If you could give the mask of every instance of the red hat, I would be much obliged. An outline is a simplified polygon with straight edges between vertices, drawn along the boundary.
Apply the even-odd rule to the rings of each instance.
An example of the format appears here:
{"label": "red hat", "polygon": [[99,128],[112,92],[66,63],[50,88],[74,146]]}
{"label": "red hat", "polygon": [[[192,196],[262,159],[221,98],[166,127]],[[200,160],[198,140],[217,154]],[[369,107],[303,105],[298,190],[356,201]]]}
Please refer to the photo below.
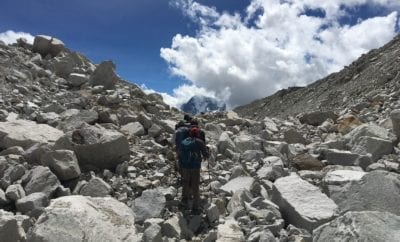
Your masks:
{"label": "red hat", "polygon": [[192,137],[198,137],[199,135],[199,128],[196,127],[192,127],[190,130],[189,135]]}

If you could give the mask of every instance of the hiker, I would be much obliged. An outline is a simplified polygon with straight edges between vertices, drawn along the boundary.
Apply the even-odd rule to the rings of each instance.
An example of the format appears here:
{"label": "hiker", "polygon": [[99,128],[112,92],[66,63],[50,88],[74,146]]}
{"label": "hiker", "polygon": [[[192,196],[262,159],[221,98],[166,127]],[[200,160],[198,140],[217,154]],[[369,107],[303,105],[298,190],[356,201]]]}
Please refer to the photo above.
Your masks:
{"label": "hiker", "polygon": [[178,122],[175,126],[175,132],[174,136],[175,146],[175,150],[177,158],[177,162],[175,164],[175,168],[179,173],[180,175],[179,161],[180,153],[179,155],[179,150],[181,142],[186,138],[189,137],[189,131],[191,126],[190,122],[192,119],[192,117],[190,115],[186,114],[184,115],[184,119]]}
{"label": "hiker", "polygon": [[192,127],[189,132],[189,137],[185,138],[181,143],[179,150],[180,155],[179,160],[183,182],[182,199],[181,203],[185,206],[187,205],[191,195],[193,195],[193,203],[192,210],[195,214],[199,212],[200,193],[199,189],[200,181],[200,173],[201,163],[203,159],[208,159],[209,153],[207,148],[204,142],[200,137],[200,129],[197,127]]}
{"label": "hiker", "polygon": [[205,132],[199,128],[199,123],[197,119],[192,118],[190,122],[190,124],[191,128],[195,127],[199,129],[199,138],[206,144]]}

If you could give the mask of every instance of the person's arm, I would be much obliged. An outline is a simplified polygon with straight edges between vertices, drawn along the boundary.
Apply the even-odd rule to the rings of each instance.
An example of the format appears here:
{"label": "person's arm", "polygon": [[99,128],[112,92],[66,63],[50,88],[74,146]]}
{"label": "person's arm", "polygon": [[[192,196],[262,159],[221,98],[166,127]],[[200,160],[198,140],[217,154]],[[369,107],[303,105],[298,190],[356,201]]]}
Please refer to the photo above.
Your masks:
{"label": "person's arm", "polygon": [[200,149],[202,155],[204,159],[208,159],[209,157],[209,153],[207,147],[203,141],[204,140],[198,139],[196,139],[196,141],[198,145],[198,146]]}

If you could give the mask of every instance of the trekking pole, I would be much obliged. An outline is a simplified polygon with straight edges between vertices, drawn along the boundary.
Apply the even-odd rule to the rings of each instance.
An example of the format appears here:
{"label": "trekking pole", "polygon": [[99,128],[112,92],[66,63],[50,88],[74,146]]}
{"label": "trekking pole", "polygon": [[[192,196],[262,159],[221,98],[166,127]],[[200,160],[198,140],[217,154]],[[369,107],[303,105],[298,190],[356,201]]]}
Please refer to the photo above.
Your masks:
{"label": "trekking pole", "polygon": [[209,194],[210,200],[210,205],[212,202],[212,193],[211,180],[210,165],[210,159],[207,159],[208,166],[207,170],[208,168],[209,180],[209,193],[210,195]]}

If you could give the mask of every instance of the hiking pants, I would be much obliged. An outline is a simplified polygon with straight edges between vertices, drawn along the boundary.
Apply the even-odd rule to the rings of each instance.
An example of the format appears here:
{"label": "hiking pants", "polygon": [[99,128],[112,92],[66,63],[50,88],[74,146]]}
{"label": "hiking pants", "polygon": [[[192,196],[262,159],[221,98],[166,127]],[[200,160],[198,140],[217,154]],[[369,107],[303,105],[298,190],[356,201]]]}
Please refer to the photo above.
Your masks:
{"label": "hiking pants", "polygon": [[193,209],[197,209],[199,206],[200,194],[199,190],[200,178],[200,169],[188,169],[182,168],[183,188],[182,195],[182,199],[187,201],[190,197],[190,195],[193,195]]}

